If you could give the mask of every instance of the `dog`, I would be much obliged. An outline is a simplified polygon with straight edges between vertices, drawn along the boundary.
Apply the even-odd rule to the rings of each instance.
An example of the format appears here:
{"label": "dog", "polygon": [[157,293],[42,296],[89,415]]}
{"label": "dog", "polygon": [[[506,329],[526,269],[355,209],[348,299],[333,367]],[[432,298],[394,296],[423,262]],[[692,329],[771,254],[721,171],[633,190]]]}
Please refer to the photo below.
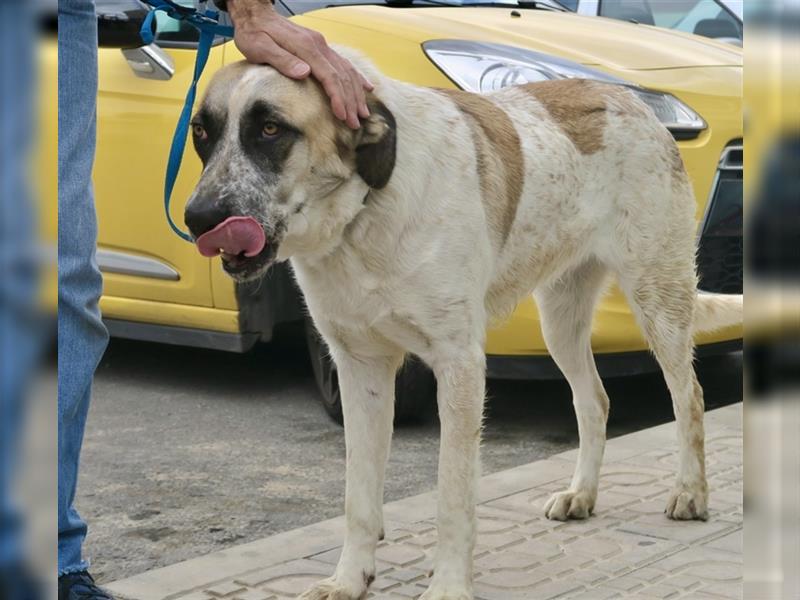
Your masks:
{"label": "dog", "polygon": [[625,87],[584,80],[561,80],[510,87],[487,95],[410,85],[383,76],[369,61],[345,49],[340,49],[376,86],[367,98],[371,114],[355,132],[333,117],[325,94],[316,82],[289,80],[270,67],[240,63],[223,68],[214,78],[192,123],[194,146],[205,167],[186,208],[185,221],[204,256],[222,255],[224,270],[239,283],[262,276],[274,262],[289,260],[311,315],[338,368],[346,436],[346,537],[335,574],[302,594],[301,599],[362,599],[375,575],[374,553],[383,529],[382,505],[384,474],[392,435],[395,374],[408,352],[423,358],[437,376],[441,439],[438,480],[438,543],[434,574],[422,600],[472,599],[473,550],[476,537],[475,505],[485,382],[484,342],[487,325],[510,314],[521,298],[534,294],[548,350],[571,386],[581,439],[571,487],[551,497],[544,508],[547,519],[586,519],[595,507],[609,402],[595,366],[590,343],[592,316],[601,295],[614,277],[625,294],[671,391],[677,421],[680,465],[665,511],[673,519],[707,519],[708,494],[705,470],[702,391],[693,369],[693,333],[741,323],[742,297],[698,294],[695,264],[695,200],[675,140],[647,106]]}

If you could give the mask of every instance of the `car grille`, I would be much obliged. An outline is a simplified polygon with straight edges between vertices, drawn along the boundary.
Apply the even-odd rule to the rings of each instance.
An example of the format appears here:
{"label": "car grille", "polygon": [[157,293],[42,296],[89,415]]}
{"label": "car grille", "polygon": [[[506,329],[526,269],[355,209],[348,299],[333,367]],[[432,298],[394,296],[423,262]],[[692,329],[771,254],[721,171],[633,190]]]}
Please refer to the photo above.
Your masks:
{"label": "car grille", "polygon": [[728,145],[723,152],[718,165],[707,212],[702,226],[698,248],[697,263],[700,289],[711,292],[740,294],[743,290],[743,142],[739,140]]}

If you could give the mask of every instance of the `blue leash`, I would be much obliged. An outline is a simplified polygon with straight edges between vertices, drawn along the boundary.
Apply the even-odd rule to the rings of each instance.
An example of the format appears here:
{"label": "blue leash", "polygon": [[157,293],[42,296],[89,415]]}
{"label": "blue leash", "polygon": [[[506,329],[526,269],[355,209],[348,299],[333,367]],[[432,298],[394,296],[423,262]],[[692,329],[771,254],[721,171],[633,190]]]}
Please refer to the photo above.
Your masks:
{"label": "blue leash", "polygon": [[207,63],[214,40],[216,36],[232,38],[234,34],[234,27],[219,25],[219,12],[210,9],[203,12],[177,4],[171,0],[143,0],[154,8],[147,15],[140,31],[143,42],[148,45],[154,42],[154,20],[157,12],[163,12],[173,18],[187,22],[200,32],[193,79],[189,89],[175,131],[169,155],[165,179],[164,196],[164,206],[168,223],[174,232],[185,241],[194,242],[193,237],[179,228],[173,220],[170,213],[170,205],[173,189],[180,169],[189,129],[198,83]]}

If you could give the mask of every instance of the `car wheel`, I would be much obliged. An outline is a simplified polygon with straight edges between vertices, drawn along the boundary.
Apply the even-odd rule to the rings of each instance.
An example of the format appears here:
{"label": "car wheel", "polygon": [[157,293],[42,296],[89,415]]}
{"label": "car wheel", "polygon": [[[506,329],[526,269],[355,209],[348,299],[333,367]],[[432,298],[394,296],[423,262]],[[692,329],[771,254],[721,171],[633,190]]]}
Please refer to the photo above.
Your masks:
{"label": "car wheel", "polygon": [[[397,374],[395,392],[395,423],[399,424],[421,420],[431,414],[436,400],[436,381],[430,369],[417,357],[409,356]],[[320,394],[320,399],[327,413],[339,424],[343,424],[343,416],[336,367],[329,354],[327,346],[310,319],[306,319],[306,335],[313,372]]]}

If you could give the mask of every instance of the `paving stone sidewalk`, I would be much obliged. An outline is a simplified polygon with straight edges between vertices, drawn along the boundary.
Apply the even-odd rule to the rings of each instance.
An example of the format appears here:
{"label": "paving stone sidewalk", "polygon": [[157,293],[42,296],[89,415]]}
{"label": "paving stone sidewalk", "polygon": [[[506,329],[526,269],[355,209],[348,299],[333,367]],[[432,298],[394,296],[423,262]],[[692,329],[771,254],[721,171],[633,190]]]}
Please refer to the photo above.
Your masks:
{"label": "paving stone sidewalk", "polygon": [[[609,440],[594,517],[584,522],[550,522],[543,517],[542,507],[551,493],[568,487],[577,452],[573,451],[481,478],[478,535],[475,566],[475,598],[485,600],[544,600],[555,598],[602,600],[613,598],[660,599],[724,599],[742,598],[742,404],[736,404],[706,413],[708,471],[711,496],[708,522],[672,522],[662,514],[675,472],[677,459],[674,422]],[[342,541],[343,521],[340,517],[122,580],[107,586],[116,595],[129,600],[281,600],[295,597],[315,581],[333,573]],[[378,548],[378,574],[368,598],[405,600],[418,597],[425,589],[435,547],[435,493],[428,493],[385,505],[386,539]]]}

